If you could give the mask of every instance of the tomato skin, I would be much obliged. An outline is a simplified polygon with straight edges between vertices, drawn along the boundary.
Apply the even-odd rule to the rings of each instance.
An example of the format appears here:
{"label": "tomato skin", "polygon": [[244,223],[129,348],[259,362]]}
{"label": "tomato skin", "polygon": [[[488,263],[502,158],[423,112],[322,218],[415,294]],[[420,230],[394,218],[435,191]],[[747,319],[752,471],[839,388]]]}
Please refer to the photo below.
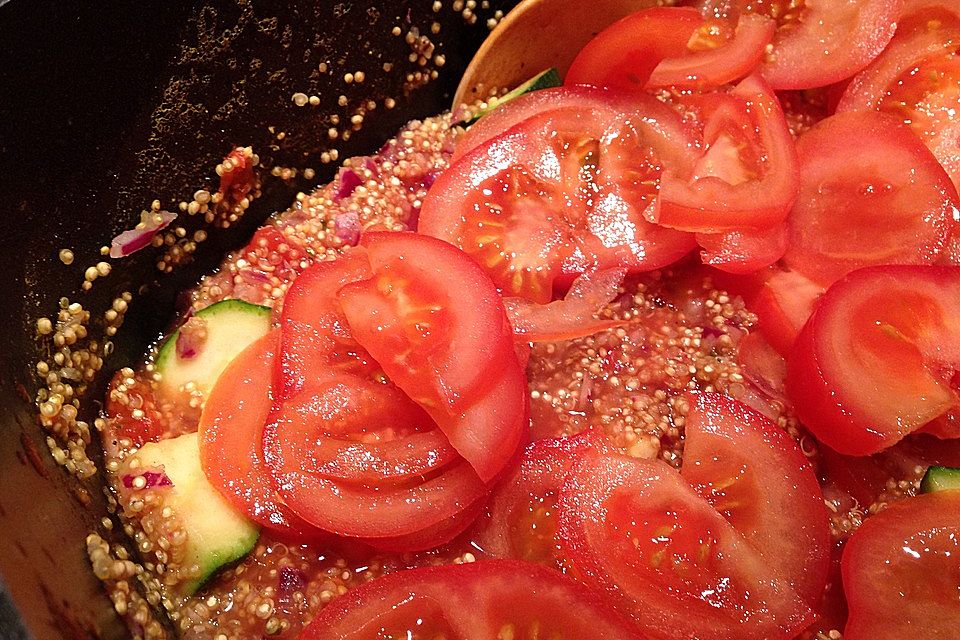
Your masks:
{"label": "tomato skin", "polygon": [[960,623],[960,605],[956,600],[957,556],[960,552],[960,491],[943,491],[906,499],[892,505],[864,522],[848,541],[842,560],[843,582],[849,605],[849,616],[843,637],[852,640],[890,640],[915,637],[933,640],[954,638]]}
{"label": "tomato skin", "polygon": [[201,464],[207,478],[232,504],[256,522],[286,537],[296,538],[315,537],[322,533],[294,513],[277,493],[272,476],[264,460],[262,449],[263,426],[272,407],[271,378],[279,340],[279,330],[274,330],[238,354],[221,375],[206,401],[200,420],[199,433]]}
{"label": "tomato skin", "polygon": [[519,637],[566,637],[587,640],[643,640],[643,636],[628,622],[618,615],[593,592],[560,573],[531,563],[507,560],[482,560],[477,562],[407,570],[384,576],[350,591],[327,605],[299,637],[303,640],[381,640],[386,638],[441,637],[457,640],[474,640],[503,637],[501,631],[508,627]]}
{"label": "tomato skin", "polygon": [[818,604],[825,586],[829,567],[830,537],[827,513],[818,481],[810,462],[801,452],[796,442],[768,419],[745,405],[719,393],[702,393],[695,396],[686,420],[684,457],[681,474],[701,496],[717,509],[797,592],[811,607]]}
{"label": "tomato skin", "polygon": [[814,619],[812,611],[783,579],[773,573],[739,533],[686,483],[674,469],[662,461],[631,458],[615,454],[586,455],[569,476],[561,492],[558,534],[565,559],[586,583],[604,591],[618,608],[633,619],[650,638],[772,639],[791,638]]}
{"label": "tomato skin", "polygon": [[953,214],[960,209],[960,199],[947,174],[924,145],[907,127],[891,116],[873,112],[839,113],[822,121],[801,136],[797,142],[801,173],[800,195],[789,216],[790,242],[784,260],[789,267],[824,285],[828,285],[856,268],[880,264],[930,264],[936,260],[954,223]]}
{"label": "tomato skin", "polygon": [[793,140],[776,96],[768,85],[757,75],[751,75],[727,93],[706,94],[693,103],[703,127],[702,142],[707,151],[692,165],[666,166],[661,181],[661,207],[651,219],[656,223],[672,228],[703,233],[768,229],[782,222],[793,205],[799,189],[799,168]]}
{"label": "tomato skin", "polygon": [[960,316],[956,301],[960,299],[960,268],[924,266],[882,266],[856,270],[828,289],[798,337],[788,362],[787,389],[802,422],[823,442],[842,454],[867,455],[884,449],[956,406],[956,396],[947,373],[960,359],[955,319]]}
{"label": "tomato skin", "polygon": [[420,214],[419,231],[463,248],[484,267],[505,296],[517,296],[545,304],[585,271],[625,266],[633,273],[667,266],[688,253],[694,244],[692,236],[649,223],[645,216],[658,205],[656,184],[660,165],[692,157],[687,138],[676,140],[686,132],[677,114],[651,97],[633,101],[633,111],[625,112],[617,102],[588,104],[541,112],[462,157],[440,176],[425,200]]}

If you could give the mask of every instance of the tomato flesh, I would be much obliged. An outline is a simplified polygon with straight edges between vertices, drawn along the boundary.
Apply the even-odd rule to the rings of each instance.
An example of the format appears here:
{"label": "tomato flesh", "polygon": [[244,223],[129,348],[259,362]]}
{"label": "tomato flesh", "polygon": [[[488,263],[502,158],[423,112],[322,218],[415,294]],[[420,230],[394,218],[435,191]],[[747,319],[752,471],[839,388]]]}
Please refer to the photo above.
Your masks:
{"label": "tomato flesh", "polygon": [[704,153],[692,166],[679,164],[665,167],[661,183],[661,207],[650,220],[667,227],[703,233],[713,233],[736,230],[765,230],[781,223],[794,203],[799,187],[799,171],[794,143],[775,94],[757,75],[745,79],[728,92],[707,94],[690,100],[692,109],[703,127],[702,138]]}
{"label": "tomato flesh", "polygon": [[776,20],[777,26],[770,53],[759,67],[765,79],[777,89],[801,89],[827,85],[847,78],[866,66],[881,52],[894,35],[902,0],[862,0],[854,3],[841,0],[807,0],[800,2],[781,0],[704,0],[698,3],[705,15],[716,16],[732,22],[745,14],[765,15]]}
{"label": "tomato flesh", "polygon": [[689,486],[674,469],[662,461],[637,459],[611,454],[593,454],[584,459],[569,477],[561,492],[558,533],[563,551],[575,574],[604,592],[652,638],[698,637],[719,638],[790,638],[812,620],[812,613],[788,583],[770,570],[760,556],[727,521]]}
{"label": "tomato flesh", "polygon": [[221,375],[206,401],[200,418],[199,433],[201,464],[208,479],[231,503],[256,522],[287,536],[299,538],[316,536],[319,532],[290,509],[277,492],[262,453],[262,434],[264,425],[272,407],[271,380],[279,339],[279,330],[274,330],[248,347],[233,360]]}
{"label": "tomato flesh", "polygon": [[506,477],[494,492],[476,541],[487,554],[493,557],[515,558],[558,567],[559,559],[556,536],[556,510],[560,489],[577,458],[592,447],[591,438],[586,434],[571,437],[543,439],[529,445],[521,458],[519,467]]}
{"label": "tomato flesh", "polygon": [[960,188],[960,157],[956,142],[960,125],[960,93],[957,89],[960,70],[957,57],[960,52],[960,10],[948,2],[918,3],[914,2],[901,19],[897,33],[885,51],[867,68],[855,77],[843,95],[837,107],[837,112],[881,110],[903,119],[928,146],[951,177],[956,187]]}
{"label": "tomato flesh", "polygon": [[683,135],[677,114],[650,97],[634,105],[630,114],[613,105],[597,103],[542,112],[464,155],[437,180],[424,202],[418,229],[462,248],[488,272],[504,295],[522,297],[537,303],[551,302],[555,289],[565,290],[578,275],[587,271],[623,266],[634,272],[654,269],[673,263],[693,247],[692,236],[655,225],[644,219],[658,204],[659,163],[689,153],[687,142],[665,136]]}
{"label": "tomato flesh", "polygon": [[758,315],[757,329],[777,351],[784,355],[789,354],[796,339],[803,326],[812,313],[816,302],[825,289],[796,271],[777,270],[769,277],[748,306]]}
{"label": "tomato flesh", "polygon": [[827,514],[814,470],[797,445],[789,436],[766,418],[743,404],[717,393],[703,393],[696,396],[685,424],[685,447],[681,474],[697,492],[730,522],[779,575],[786,579],[809,606],[817,606],[824,588],[829,566],[829,532]]}
{"label": "tomato flesh", "polygon": [[955,407],[958,400],[952,376],[960,363],[960,267],[884,266],[867,268],[853,272],[827,290],[799,336],[788,363],[787,390],[802,420],[821,441],[839,452],[852,455],[866,455],[884,449]]}
{"label": "tomato flesh", "polygon": [[926,147],[903,125],[885,114],[857,112],[838,114],[822,121],[799,138],[797,146],[801,170],[801,193],[789,216],[790,245],[784,258],[786,265],[827,286],[855,268],[880,264],[930,264],[936,260],[954,223],[953,216],[960,208],[960,201],[949,177]]}
{"label": "tomato flesh", "polygon": [[849,605],[849,616],[843,637],[852,640],[891,640],[915,636],[932,639],[954,638],[960,623],[960,603],[957,598],[960,571],[957,558],[960,553],[960,491],[942,491],[900,501],[864,522],[848,541],[842,560],[843,582]]}
{"label": "tomato flesh", "polygon": [[325,607],[300,636],[301,640],[433,640],[439,637],[454,640],[470,640],[482,638],[573,638],[588,640],[642,640],[640,633],[586,588],[558,572],[531,563],[507,560],[488,560],[471,563],[407,570],[382,577],[351,591]]}

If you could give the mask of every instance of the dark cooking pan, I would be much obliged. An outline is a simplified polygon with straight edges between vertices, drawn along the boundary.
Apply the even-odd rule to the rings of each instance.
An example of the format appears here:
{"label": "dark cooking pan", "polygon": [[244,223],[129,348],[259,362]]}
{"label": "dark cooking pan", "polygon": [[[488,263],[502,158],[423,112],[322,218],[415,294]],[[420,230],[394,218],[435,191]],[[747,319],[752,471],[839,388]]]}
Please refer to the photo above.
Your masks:
{"label": "dark cooking pan", "polygon": [[[137,293],[111,354],[87,391],[88,400],[100,397],[113,370],[133,364],[174,315],[176,293],[213,267],[227,250],[239,245],[269,214],[287,207],[296,193],[330,178],[336,163],[323,164],[320,159],[328,144],[323,116],[338,111],[341,94],[353,105],[359,99],[394,97],[397,108],[377,111],[346,144],[337,144],[340,158],[371,152],[406,120],[444,110],[467,60],[485,36],[487,15],[514,3],[491,1],[472,23],[448,4],[435,12],[433,0],[342,0],[141,2],[50,0],[0,2],[0,211],[3,227],[0,345],[0,531],[0,570],[7,589],[0,606],[0,637],[18,637],[24,627],[35,638],[114,638],[126,635],[88,565],[83,541],[106,514],[103,492],[96,478],[78,482],[52,461],[35,413],[35,366],[47,347],[36,335],[37,318],[55,315],[62,295],[98,315],[121,290]],[[85,269],[100,260],[99,248],[136,221],[155,198],[168,207],[201,188],[217,188],[212,167],[237,144],[255,146],[265,166],[316,167],[313,179],[271,180],[240,224],[212,234],[190,264],[168,275],[158,273],[153,248],[115,263],[112,273],[87,292],[81,290]],[[427,33],[447,59],[436,80],[405,92],[406,74],[417,70],[405,38],[392,35],[394,25]],[[298,92],[319,97],[320,104],[297,106],[291,97]],[[344,83],[345,69],[364,70],[365,82]],[[64,247],[73,251],[74,261],[66,265],[57,256]],[[95,412],[97,404],[87,401],[84,411]]]}

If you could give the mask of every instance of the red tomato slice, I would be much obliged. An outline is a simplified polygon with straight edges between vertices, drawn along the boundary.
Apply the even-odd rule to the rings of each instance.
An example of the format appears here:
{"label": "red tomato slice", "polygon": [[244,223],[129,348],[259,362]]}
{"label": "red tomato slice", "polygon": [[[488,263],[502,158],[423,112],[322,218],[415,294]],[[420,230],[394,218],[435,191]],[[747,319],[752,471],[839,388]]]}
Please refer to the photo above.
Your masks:
{"label": "red tomato slice", "polygon": [[500,106],[470,126],[466,133],[457,143],[451,161],[451,165],[476,148],[487,144],[522,122],[545,112],[568,108],[595,109],[604,112],[614,109],[621,112],[621,117],[626,118],[628,114],[647,120],[663,141],[654,145],[656,140],[649,140],[657,153],[674,162],[692,165],[697,152],[693,129],[684,123],[670,108],[649,96],[643,95],[624,95],[587,86],[567,86],[531,92],[520,96]]}
{"label": "red tomato slice", "polygon": [[291,284],[284,298],[280,319],[281,333],[281,353],[275,378],[277,382],[277,401],[282,401],[292,397],[314,382],[339,373],[368,374],[377,371],[377,365],[366,351],[353,339],[335,295],[345,284],[370,276],[369,262],[361,252],[351,252],[334,261],[319,262],[304,270]]}
{"label": "red tomato slice", "polygon": [[603,330],[623,324],[622,321],[597,318],[597,314],[618,295],[626,272],[625,268],[615,268],[601,271],[584,273],[576,279],[563,299],[540,305],[521,298],[505,298],[504,303],[515,335],[519,339],[531,342],[546,342],[571,339],[591,335]]}
{"label": "red tomato slice", "polygon": [[565,80],[566,85],[588,85],[635,92],[644,88],[672,86],[701,89],[715,87],[741,79],[753,71],[760,62],[775,30],[774,20],[754,15],[744,16],[732,34],[716,20],[704,20],[694,8],[658,7],[638,12],[620,20],[601,32],[582,49],[568,70]]}
{"label": "red tomato slice", "polygon": [[750,303],[750,309],[758,315],[757,329],[777,351],[784,355],[789,354],[796,339],[803,326],[812,313],[816,302],[823,293],[825,289],[795,271],[778,270],[770,276]]}
{"label": "red tomato slice", "polygon": [[718,393],[702,393],[695,397],[686,419],[683,463],[681,473],[694,489],[736,528],[774,571],[789,582],[807,604],[817,607],[825,586],[829,567],[830,537],[827,513],[818,481],[810,462],[801,452],[796,442],[767,418],[738,402]]}
{"label": "red tomato slice", "polygon": [[896,35],[884,52],[852,81],[838,104],[837,112],[881,110],[903,119],[925,142],[951,177],[955,185],[960,189],[960,154],[957,143],[960,130],[960,9],[948,2],[913,2],[900,22]]}
{"label": "red tomato slice", "polygon": [[558,567],[559,557],[556,535],[556,505],[560,490],[577,457],[589,450],[593,444],[589,434],[579,434],[573,437],[544,439],[530,444],[523,454],[519,466],[496,488],[488,508],[486,518],[482,520],[476,542],[488,556],[520,559]]}
{"label": "red tomato slice", "polygon": [[427,528],[413,533],[390,537],[382,537],[365,539],[364,543],[374,549],[389,553],[405,553],[409,552],[431,550],[451,542],[470,527],[483,512],[486,501],[484,497],[459,511],[442,522]]}
{"label": "red tomato slice", "polygon": [[[344,536],[362,538],[393,538],[434,528],[481,499],[488,491],[469,464],[460,459],[432,474],[389,483],[363,484],[334,481],[317,471],[311,452],[314,445],[325,434],[317,432],[315,425],[306,424],[295,415],[281,412],[270,417],[263,436],[265,458],[284,500],[301,518],[324,530]],[[388,422],[392,415],[388,413],[377,417],[379,421]],[[338,387],[349,393],[349,386]]]}
{"label": "red tomato slice", "polygon": [[741,15],[731,39],[718,38],[716,34],[722,31],[717,21],[712,19],[705,20],[687,44],[688,52],[676,58],[665,59],[654,69],[647,84],[648,87],[685,87],[703,90],[738,81],[752,73],[760,64],[776,30],[775,20],[755,14]]}
{"label": "red tomato slice", "polygon": [[952,377],[960,364],[960,267],[909,266],[886,266],[860,269],[840,280],[825,293],[798,338],[788,364],[787,389],[801,419],[816,437],[839,452],[852,455],[866,455],[884,449],[958,405],[958,398]]}
{"label": "red tomato slice", "polygon": [[734,230],[716,234],[698,233],[695,238],[702,248],[701,259],[703,263],[722,271],[737,274],[748,274],[758,271],[779,261],[787,250],[787,231],[784,225],[780,224],[768,229],[758,230]]}
{"label": "red tomato slice", "polygon": [[667,266],[691,250],[691,236],[651,224],[643,217],[657,207],[657,184],[661,162],[689,152],[687,142],[666,137],[684,131],[677,115],[653,98],[634,101],[637,110],[632,113],[598,103],[544,112],[520,123],[506,133],[462,157],[440,176],[426,197],[419,219],[419,232],[441,238],[464,249],[486,270],[503,293],[546,304],[553,298],[554,288],[565,289],[576,276],[586,271],[622,266],[636,272]]}
{"label": "red tomato slice", "polygon": [[693,111],[699,113],[699,120],[703,125],[703,142],[706,150],[695,165],[666,165],[661,180],[661,206],[650,219],[662,225],[684,230],[708,233],[736,230],[770,228],[783,221],[795,201],[799,187],[799,171],[794,143],[775,94],[757,75],[744,80],[728,93],[707,94],[694,100]]}
{"label": "red tomato slice", "polygon": [[958,561],[960,554],[960,491],[942,491],[900,501],[865,521],[849,540],[842,558],[843,582],[849,605],[849,616],[843,638],[851,640],[897,640],[914,637],[933,640],[955,638],[960,627],[960,603],[957,599]]}
{"label": "red tomato slice", "polygon": [[953,215],[960,210],[960,199],[947,174],[920,140],[894,118],[873,112],[839,113],[819,123],[799,138],[797,146],[801,170],[800,194],[789,216],[790,246],[784,258],[786,265],[827,286],[855,268],[880,264],[930,264],[936,260],[954,223]]}
{"label": "red tomato slice", "polygon": [[574,638],[580,640],[643,640],[638,631],[612,610],[594,593],[560,573],[531,563],[506,560],[486,560],[472,563],[413,569],[384,576],[351,591],[327,605],[301,635],[299,640],[369,640],[429,638],[464,640],[507,638]]}
{"label": "red tomato slice", "polygon": [[705,15],[724,17],[731,22],[746,13],[758,13],[775,19],[778,24],[771,51],[761,66],[762,75],[777,89],[801,89],[826,85],[845,79],[868,65],[884,48],[893,36],[902,0],[860,0],[856,2],[841,0],[821,0],[798,3],[787,0],[771,0],[763,3],[749,0],[701,0],[700,5]]}
{"label": "red tomato slice", "polygon": [[264,460],[262,450],[262,432],[273,403],[270,383],[280,331],[274,330],[245,349],[226,367],[206,400],[199,424],[199,436],[201,464],[207,478],[232,504],[253,520],[284,535],[297,538],[316,536],[319,532],[293,512],[277,493],[272,476]]}
{"label": "red tomato slice", "polygon": [[513,347],[512,335],[500,296],[488,276],[462,252],[446,243],[424,235],[408,233],[367,233],[360,242],[367,252],[371,276],[344,286],[337,295],[353,336],[373,355],[393,382],[431,415],[456,450],[476,469],[485,482],[496,476],[516,450],[527,427],[526,381]]}
{"label": "red tomato slice", "polygon": [[709,31],[699,34],[700,27],[704,22],[695,8],[656,7],[637,12],[619,20],[601,32],[583,47],[568,69],[565,79],[566,85],[587,85],[631,92],[641,91],[646,87],[651,75],[663,60],[681,56],[689,51],[688,43],[702,39],[706,43],[719,38],[711,38]]}
{"label": "red tomato slice", "polygon": [[611,454],[587,455],[568,478],[561,493],[558,532],[563,552],[578,576],[604,592],[652,638],[766,639],[791,638],[811,621],[814,615],[788,583],[766,566],[766,562],[718,512],[694,492],[674,469],[662,461],[637,459]]}

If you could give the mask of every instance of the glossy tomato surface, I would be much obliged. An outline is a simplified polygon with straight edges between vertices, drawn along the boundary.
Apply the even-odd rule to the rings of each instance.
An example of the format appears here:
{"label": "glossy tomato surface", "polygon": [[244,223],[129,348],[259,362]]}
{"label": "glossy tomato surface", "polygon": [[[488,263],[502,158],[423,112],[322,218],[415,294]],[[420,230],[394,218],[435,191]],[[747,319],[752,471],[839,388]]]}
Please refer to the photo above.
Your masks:
{"label": "glossy tomato surface", "polygon": [[813,468],[794,440],[767,418],[743,404],[717,393],[701,393],[692,398],[691,410],[686,419],[684,456],[681,474],[695,490],[726,518],[777,573],[789,582],[801,597],[813,608],[818,604],[826,582],[830,550],[828,520],[822,494]]}
{"label": "glossy tomato surface", "polygon": [[559,532],[562,550],[575,575],[607,594],[623,613],[631,615],[644,632],[654,638],[768,639],[792,637],[814,619],[813,613],[785,578],[778,575],[744,537],[671,467],[662,461],[630,458],[616,454],[592,454],[579,463],[561,490]]}
{"label": "glossy tomato surface", "polygon": [[301,640],[433,640],[440,637],[449,640],[485,640],[499,638],[549,638],[587,640],[642,640],[643,636],[590,590],[558,572],[525,561],[486,560],[472,563],[408,570],[381,577],[340,597],[327,606],[300,635]]}
{"label": "glossy tomato surface", "polygon": [[865,522],[848,542],[842,558],[843,583],[849,606],[849,617],[843,636],[852,640],[889,640],[916,637],[932,640],[955,638],[960,627],[960,603],[957,598],[957,585],[960,578],[960,491],[952,490],[909,498],[891,506]]}
{"label": "glossy tomato surface", "polygon": [[745,14],[765,15],[776,20],[777,26],[770,51],[761,65],[761,73],[776,89],[800,89],[827,85],[847,78],[866,66],[882,51],[893,35],[902,4],[902,0],[862,0],[855,2],[840,0],[819,0],[800,3],[787,0],[773,0],[762,2],[751,0],[704,0],[698,4],[705,15],[723,18],[732,23]]}
{"label": "glossy tomato surface", "polygon": [[600,33],[582,49],[568,71],[565,80],[566,85],[588,85],[632,92],[646,88],[671,86],[704,89],[736,81],[750,74],[762,60],[764,49],[773,35],[775,23],[764,16],[745,15],[733,29],[724,29],[720,21],[703,19],[694,8],[659,7],[638,12],[620,20]]}
{"label": "glossy tomato surface", "polygon": [[774,92],[758,75],[751,75],[728,91],[691,96],[682,100],[702,128],[700,140],[703,151],[693,165],[675,164],[665,166],[660,193],[662,203],[651,219],[664,226],[703,233],[712,233],[739,230],[762,231],[773,227],[783,221],[795,201],[799,188],[799,169],[793,140]]}
{"label": "glossy tomato surface", "polygon": [[461,157],[435,182],[423,204],[418,231],[447,241],[463,249],[486,270],[504,295],[519,296],[538,303],[550,302],[556,289],[565,290],[576,276],[591,270],[625,266],[631,271],[645,271],[668,265],[689,252],[693,245],[692,236],[647,222],[660,202],[656,196],[661,164],[691,157],[691,143],[677,114],[653,98],[631,99],[629,112],[619,103],[600,99],[536,114]]}
{"label": "glossy tomato surface", "polygon": [[223,372],[205,402],[199,425],[199,436],[201,463],[206,477],[231,503],[253,520],[284,535],[298,538],[314,536],[319,532],[294,513],[284,502],[276,490],[274,480],[263,458],[262,443],[263,428],[273,404],[271,381],[279,342],[279,330],[273,330],[240,353]]}
{"label": "glossy tomato surface", "polygon": [[789,359],[787,389],[801,419],[819,439],[840,453],[863,456],[882,450],[957,406],[955,372],[960,361],[960,268],[925,266],[883,266],[860,269],[842,279],[827,290],[800,334]]}
{"label": "glossy tomato surface", "polygon": [[797,142],[801,176],[800,194],[789,216],[790,242],[784,260],[789,267],[826,286],[856,268],[882,264],[931,264],[937,259],[955,222],[953,217],[960,209],[960,199],[949,177],[931,153],[907,127],[891,116],[871,112],[840,113],[822,121],[801,136]]}
{"label": "glossy tomato surface", "polygon": [[874,110],[878,109],[904,120],[928,146],[951,177],[955,185],[960,186],[960,155],[956,142],[960,128],[960,36],[960,8],[952,0],[909,1],[895,36],[883,53],[868,67],[854,78],[845,91],[837,107],[838,112]]}

